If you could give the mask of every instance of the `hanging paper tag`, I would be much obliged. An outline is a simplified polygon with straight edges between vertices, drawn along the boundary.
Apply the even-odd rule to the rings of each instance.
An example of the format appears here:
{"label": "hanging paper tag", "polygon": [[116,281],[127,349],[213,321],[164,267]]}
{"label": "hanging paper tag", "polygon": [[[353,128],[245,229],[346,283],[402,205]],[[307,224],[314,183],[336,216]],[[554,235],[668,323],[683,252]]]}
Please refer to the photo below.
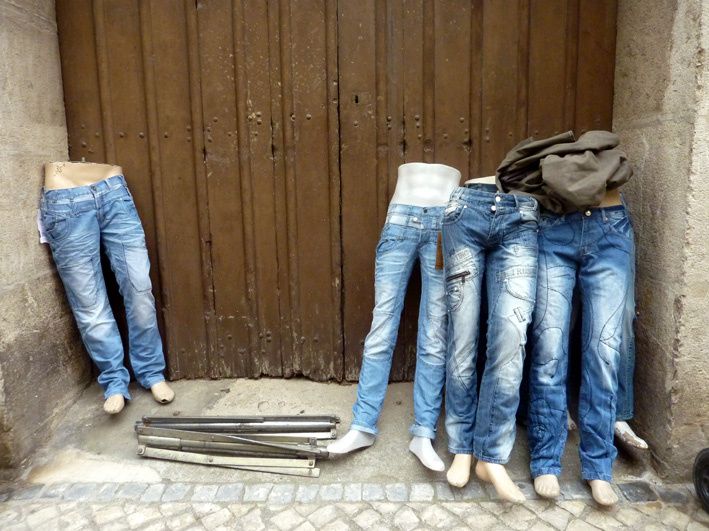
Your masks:
{"label": "hanging paper tag", "polygon": [[47,237],[45,229],[41,217],[41,213],[39,209],[37,211],[37,215],[36,219],[38,232],[39,232],[39,243],[44,244],[49,243]]}
{"label": "hanging paper tag", "polygon": [[436,263],[435,265],[436,269],[443,269],[444,265],[443,253],[442,248],[442,233],[438,232],[437,244],[436,257]]}

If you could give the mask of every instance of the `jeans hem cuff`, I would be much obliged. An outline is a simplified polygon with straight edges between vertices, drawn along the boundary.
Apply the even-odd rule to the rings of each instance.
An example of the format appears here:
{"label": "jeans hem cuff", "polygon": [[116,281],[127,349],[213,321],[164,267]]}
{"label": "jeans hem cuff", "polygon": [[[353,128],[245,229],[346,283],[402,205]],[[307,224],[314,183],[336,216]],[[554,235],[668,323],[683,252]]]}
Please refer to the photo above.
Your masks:
{"label": "jeans hem cuff", "polygon": [[436,435],[435,431],[430,428],[419,425],[412,425],[409,430],[410,434],[415,437],[421,437],[429,439],[434,440]]}
{"label": "jeans hem cuff", "polygon": [[132,399],[130,393],[126,390],[120,390],[116,391],[110,390],[108,390],[104,392],[104,398],[105,400],[112,396],[118,395],[122,395],[126,400],[130,400]]}
{"label": "jeans hem cuff", "polygon": [[542,475],[552,475],[559,476],[561,472],[561,467],[550,467],[548,468],[532,469],[531,474],[533,479],[538,477]]}
{"label": "jeans hem cuff", "polygon": [[503,465],[508,463],[509,459],[510,458],[504,459],[489,457],[487,457],[477,452],[474,452],[474,456],[480,461],[481,461],[493,464],[499,464]]}
{"label": "jeans hem cuff", "polygon": [[448,447],[449,454],[450,453],[456,455],[462,454],[463,455],[473,455],[473,451],[472,448],[456,448]]}
{"label": "jeans hem cuff", "polygon": [[350,429],[370,434],[376,436],[378,432],[376,428],[371,428],[364,426],[355,424],[351,424]]}
{"label": "jeans hem cuff", "polygon": [[166,381],[164,376],[160,375],[161,376],[157,376],[147,379],[146,379],[141,382],[141,386],[145,388],[146,389],[150,389],[150,388],[158,383]]}
{"label": "jeans hem cuff", "polygon": [[593,472],[582,472],[582,479],[586,481],[596,480],[600,480],[608,482],[612,482],[612,475],[603,473]]}

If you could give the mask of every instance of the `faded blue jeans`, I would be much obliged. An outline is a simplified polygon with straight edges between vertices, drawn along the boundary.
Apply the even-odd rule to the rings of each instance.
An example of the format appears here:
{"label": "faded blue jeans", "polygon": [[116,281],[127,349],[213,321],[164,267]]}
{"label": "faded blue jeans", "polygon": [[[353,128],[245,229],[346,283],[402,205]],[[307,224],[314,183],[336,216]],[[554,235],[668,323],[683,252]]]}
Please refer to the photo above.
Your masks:
{"label": "faded blue jeans", "polygon": [[528,434],[531,458],[530,466],[533,477],[546,474],[558,475],[561,470],[561,459],[567,435],[566,412],[566,392],[571,304],[575,283],[579,284],[582,320],[581,383],[579,401],[580,454],[582,479],[611,481],[612,465],[617,453],[613,443],[613,429],[616,413],[616,398],[623,332],[630,292],[633,288],[633,232],[625,207],[617,206],[564,215],[543,214],[540,223],[538,291],[531,340],[530,396]]}
{"label": "faded blue jeans", "polygon": [[102,246],[107,255],[124,301],[128,325],[131,363],[136,378],[143,387],[148,388],[164,380],[165,365],[161,339],[158,330],[155,306],[149,272],[150,267],[143,229],[132,198],[123,176],[114,176],[89,186],[44,191],[41,200],[41,216],[56,266],[63,283],[84,344],[91,358],[99,369],[98,381],[104,390],[104,397],[120,394],[129,399],[129,373],[123,364],[124,352],[120,334],[110,306],[102,272],[100,254]]}
{"label": "faded blue jeans", "polygon": [[375,304],[371,329],[365,340],[356,401],[353,407],[352,429],[377,435],[377,424],[385,397],[406,289],[415,262],[419,260],[422,280],[417,335],[417,355],[414,388],[414,422],[410,429],[411,435],[434,439],[441,407],[445,374],[445,342],[446,320],[445,295],[442,269],[436,269],[436,247],[443,207],[420,207],[391,203],[376,251],[375,270]]}
{"label": "faded blue jeans", "polygon": [[[449,451],[455,454],[471,454],[483,461],[502,464],[508,462],[515,438],[515,415],[519,401],[519,390],[522,377],[527,328],[530,323],[536,294],[539,207],[535,199],[527,196],[497,193],[494,185],[474,185],[460,188],[452,194],[443,219],[443,243],[449,318],[446,391],[446,429],[449,441]],[[478,395],[476,365],[482,289],[486,289],[488,304],[487,357]]]}

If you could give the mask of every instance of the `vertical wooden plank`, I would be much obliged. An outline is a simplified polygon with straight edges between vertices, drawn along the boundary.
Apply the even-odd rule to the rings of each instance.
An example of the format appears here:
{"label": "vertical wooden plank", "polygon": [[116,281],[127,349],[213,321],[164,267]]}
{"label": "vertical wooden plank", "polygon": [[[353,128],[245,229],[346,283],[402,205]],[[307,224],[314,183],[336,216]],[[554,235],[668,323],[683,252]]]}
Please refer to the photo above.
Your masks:
{"label": "vertical wooden plank", "polygon": [[482,62],[483,56],[483,0],[475,0],[471,5],[470,52],[470,91],[469,126],[466,140],[470,151],[469,162],[469,172],[466,178],[465,172],[462,168],[463,180],[482,176],[481,166],[482,128],[482,92],[483,66]]}
{"label": "vertical wooden plank", "polygon": [[341,2],[338,7],[339,42],[340,131],[341,139],[340,150],[342,205],[343,285],[343,305],[345,344],[345,377],[350,380],[356,379],[360,369],[363,343],[371,323],[371,313],[374,302],[374,252],[380,225],[377,173],[378,160],[376,154],[377,132],[376,110],[377,106],[376,79],[376,6],[374,0],[359,3]]}
{"label": "vertical wooden plank", "polygon": [[564,131],[573,130],[575,125],[576,93],[577,74],[578,66],[577,60],[578,54],[578,39],[579,23],[578,19],[579,5],[579,0],[567,0],[566,46],[565,51],[565,83],[564,106]]}
{"label": "vertical wooden plank", "polygon": [[[295,374],[293,356],[294,358],[293,309],[291,304],[289,240],[287,188],[286,179],[284,133],[290,122],[289,116],[285,115],[283,74],[284,70],[282,50],[284,45],[284,38],[281,32],[281,11],[279,3],[275,0],[268,2],[269,62],[271,105],[271,142],[274,183],[274,212],[277,251],[278,277],[278,297],[280,321],[274,337],[278,337],[281,355],[281,366],[283,375],[289,377]],[[340,105],[337,100],[334,105]],[[335,148],[339,149],[339,143]]]}
{"label": "vertical wooden plank", "polygon": [[292,89],[294,68],[293,69],[291,38],[292,33],[291,4],[288,0],[280,0],[278,5],[280,45],[280,82],[282,93],[282,123],[283,159],[282,164],[284,178],[287,246],[288,268],[288,284],[290,311],[292,353],[289,370],[294,374],[302,374],[302,350],[301,333],[302,328],[300,292],[298,287],[300,271],[300,266],[297,253],[298,239],[296,196],[295,153],[296,145],[294,93]]}
{"label": "vertical wooden plank", "polygon": [[202,84],[202,109],[207,121],[204,125],[204,152],[207,175],[207,189],[211,231],[211,249],[215,298],[216,343],[211,371],[214,375],[231,377],[251,375],[251,333],[252,313],[247,290],[244,230],[244,203],[241,190],[242,175],[239,164],[239,150],[236,97],[242,94],[236,90],[235,56],[233,42],[233,17],[231,0],[218,0],[201,4],[198,10],[198,25],[200,44],[200,65],[202,78],[209,81]]}
{"label": "vertical wooden plank", "polygon": [[93,5],[93,12],[95,35],[95,45],[98,69],[99,91],[99,96],[103,126],[107,134],[102,135],[106,159],[104,162],[111,163],[115,163],[116,157],[112,135],[113,127],[113,123],[111,113],[111,96],[109,71],[107,33],[105,25],[104,4],[104,0],[94,0]]}
{"label": "vertical wooden plank", "polygon": [[483,64],[482,95],[483,105],[482,114],[483,134],[481,150],[481,174],[492,175],[499,163],[510,148],[524,137],[525,131],[520,127],[522,123],[521,116],[524,111],[520,106],[518,88],[525,85],[526,72],[520,71],[520,47],[526,46],[521,39],[527,33],[521,26],[525,10],[525,0],[485,0],[483,11]]}
{"label": "vertical wooden plank", "polygon": [[[98,67],[96,57],[92,0],[56,0],[56,11],[59,39],[61,64],[70,156],[72,160],[85,160],[93,162],[104,162],[106,158],[102,137],[103,128],[99,94]],[[96,132],[100,133],[97,138]]]}
{"label": "vertical wooden plank", "polygon": [[264,2],[243,1],[241,14],[237,11],[237,20],[241,20],[239,30],[244,35],[240,55],[243,59],[246,91],[240,99],[240,111],[246,113],[247,128],[243,134],[248,140],[249,181],[251,194],[248,199],[252,221],[251,244],[255,268],[254,275],[255,291],[253,295],[256,312],[257,349],[254,353],[255,363],[252,372],[255,376],[261,374],[276,376],[282,375],[282,365],[279,332],[280,318],[278,292],[278,271],[275,213],[275,187],[272,157],[272,125],[270,71],[266,67],[269,63],[269,32],[267,6]]}
{"label": "vertical wooden plank", "polygon": [[338,98],[339,91],[338,80],[338,36],[339,30],[338,21],[337,0],[326,0],[325,26],[326,36],[326,61],[327,73],[326,84],[328,135],[328,172],[330,184],[330,269],[332,277],[330,288],[332,310],[336,315],[331,324],[330,355],[332,359],[332,377],[341,382],[344,377],[344,327],[342,307],[343,296],[342,287],[342,265],[343,261],[341,215],[341,184],[339,146],[340,138]]}
{"label": "vertical wooden plank", "polygon": [[[143,70],[139,5],[137,1],[105,0],[101,7],[102,42],[108,36],[121,33],[124,39],[123,46],[104,46],[102,56],[105,64],[100,73],[109,77],[102,83],[103,89],[101,99],[107,118],[102,134],[114,155],[111,162],[122,166],[144,228],[147,246],[152,265],[151,274],[156,300],[156,308],[162,308],[162,296],[160,288],[159,259],[153,192],[150,171],[150,151],[145,132],[148,126],[144,100],[145,88]],[[164,321],[159,311],[159,322],[164,336]]]}
{"label": "vertical wooden plank", "polygon": [[165,303],[167,312],[168,338],[171,360],[178,356],[179,362],[171,371],[174,377],[189,376],[198,377],[207,375],[208,344],[206,331],[198,208],[195,181],[195,163],[191,146],[184,134],[188,127],[193,128],[189,84],[189,59],[184,4],[151,1],[143,14],[148,17],[149,47],[146,52],[152,70],[148,98],[154,98],[155,119],[149,134],[151,143],[156,145],[155,154],[160,158],[154,162],[159,166],[160,188],[157,200],[163,204],[163,223],[159,237],[165,240],[165,252],[160,252],[160,260],[168,274],[162,275],[163,283],[167,285]]}
{"label": "vertical wooden plank", "polygon": [[196,3],[192,0],[183,0],[186,16],[188,59],[188,70],[190,94],[190,111],[193,134],[193,140],[186,139],[192,146],[192,156],[194,164],[195,193],[201,262],[202,300],[206,337],[205,359],[200,361],[209,375],[214,374],[214,354],[216,339],[216,329],[213,272],[208,196],[205,154],[204,119],[202,106],[201,75],[199,33],[196,9]]}
{"label": "vertical wooden plank", "polygon": [[403,72],[404,108],[404,124],[405,162],[420,162],[424,160],[422,118],[424,105],[423,98],[423,40],[423,5],[422,0],[404,0],[403,4],[404,64]]}
{"label": "vertical wooden plank", "polygon": [[530,9],[529,89],[528,93],[529,109],[527,127],[530,136],[541,138],[560,133],[564,128],[564,106],[566,90],[566,62],[568,14],[568,0],[531,0]]}
{"label": "vertical wooden plank", "polygon": [[579,18],[578,70],[576,89],[575,129],[579,135],[588,130],[597,129],[610,129],[612,124],[612,113],[615,57],[615,36],[617,8],[617,0],[579,0]]}
{"label": "vertical wooden plank", "polygon": [[332,270],[333,260],[330,216],[340,212],[333,212],[331,183],[329,175],[329,132],[327,69],[328,54],[327,37],[327,6],[323,0],[308,0],[290,4],[291,27],[300,29],[290,33],[294,124],[294,136],[297,141],[294,154],[295,202],[298,240],[296,248],[290,251],[297,253],[299,273],[298,280],[298,293],[302,314],[300,343],[302,351],[301,368],[303,374],[317,380],[336,377],[336,365],[331,354],[337,348],[333,341],[333,329],[340,329],[340,308],[334,306],[331,283],[341,284],[341,272]]}
{"label": "vertical wooden plank", "polygon": [[469,115],[471,92],[471,3],[467,0],[440,0],[435,7],[435,74],[435,161],[456,168],[465,176],[469,166]]}

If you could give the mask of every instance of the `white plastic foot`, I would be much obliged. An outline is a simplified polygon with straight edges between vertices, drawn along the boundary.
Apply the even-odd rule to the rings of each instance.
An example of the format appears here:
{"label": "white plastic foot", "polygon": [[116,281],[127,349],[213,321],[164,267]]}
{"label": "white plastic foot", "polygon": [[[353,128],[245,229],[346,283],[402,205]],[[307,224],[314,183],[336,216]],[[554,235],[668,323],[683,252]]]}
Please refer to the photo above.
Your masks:
{"label": "white plastic foot", "polygon": [[478,461],[475,471],[478,478],[492,484],[501,499],[515,503],[521,503],[526,501],[526,497],[509,476],[504,466],[500,464],[489,463],[482,461]]}
{"label": "white plastic foot", "polygon": [[599,505],[608,506],[615,505],[618,501],[618,497],[614,491],[610,483],[602,480],[590,480],[589,482],[592,492],[592,497]]}
{"label": "white plastic foot", "polygon": [[105,412],[111,415],[117,414],[121,412],[125,405],[125,401],[124,396],[120,394],[116,394],[111,396],[106,399],[104,403],[103,408]]}
{"label": "white plastic foot", "polygon": [[342,455],[346,454],[358,449],[371,446],[375,441],[375,436],[371,434],[354,429],[350,429],[346,435],[331,444],[327,447],[329,453],[333,454]]}
{"label": "white plastic foot", "polygon": [[534,489],[541,497],[552,499],[560,497],[560,488],[557,476],[550,474],[546,474],[538,476],[534,480]]}
{"label": "white plastic foot", "polygon": [[471,454],[456,454],[446,476],[449,484],[453,486],[461,488],[465,486],[469,481],[473,457]]}
{"label": "white plastic foot", "polygon": [[153,385],[150,389],[153,396],[156,401],[162,404],[170,403],[174,399],[175,395],[174,391],[170,388],[166,382],[162,381]]}
{"label": "white plastic foot", "polygon": [[614,427],[615,436],[623,443],[634,448],[643,449],[648,449],[648,445],[646,441],[638,436],[626,421],[616,421]]}
{"label": "white plastic foot", "polygon": [[420,461],[428,469],[435,471],[441,471],[445,470],[445,465],[433,448],[431,439],[423,437],[413,437],[408,448]]}

